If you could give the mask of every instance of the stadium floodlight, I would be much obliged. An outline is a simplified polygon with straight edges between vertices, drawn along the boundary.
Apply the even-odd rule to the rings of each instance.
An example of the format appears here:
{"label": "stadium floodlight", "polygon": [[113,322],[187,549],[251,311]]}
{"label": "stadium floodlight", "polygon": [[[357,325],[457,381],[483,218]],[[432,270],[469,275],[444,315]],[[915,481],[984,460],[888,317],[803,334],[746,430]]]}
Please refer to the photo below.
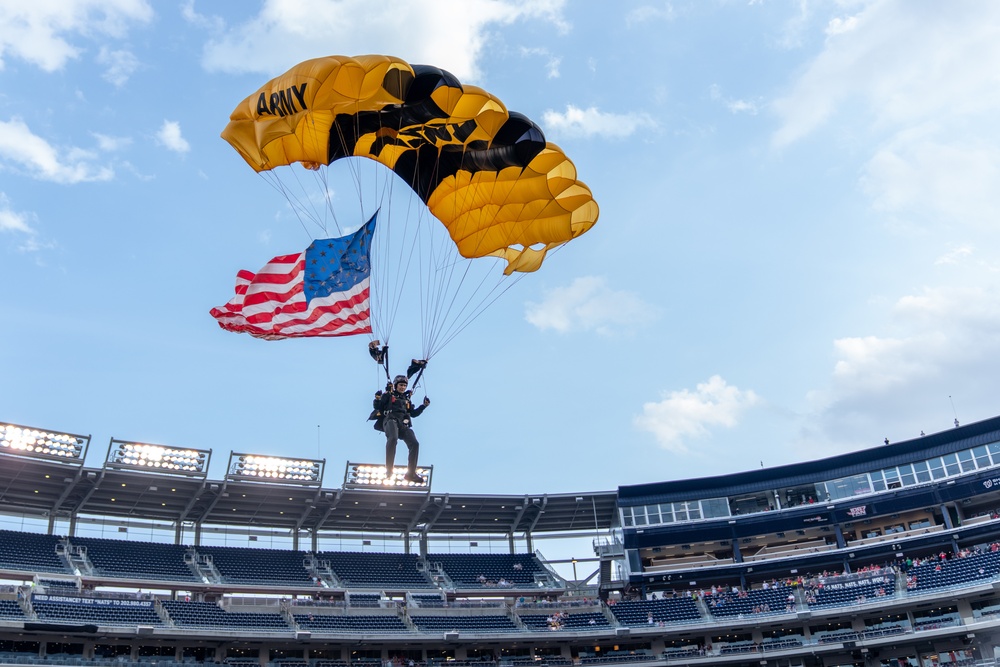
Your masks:
{"label": "stadium floodlight", "polygon": [[304,485],[319,485],[322,481],[325,460],[294,459],[280,457],[232,452],[226,478],[232,480],[290,483]]}
{"label": "stadium floodlight", "polygon": [[412,482],[405,479],[406,467],[394,467],[391,475],[386,475],[386,468],[383,464],[348,462],[345,473],[344,488],[349,489],[395,490],[402,491],[429,491],[432,477],[433,466],[418,466],[416,470],[417,474],[425,479],[423,483]]}
{"label": "stadium floodlight", "polygon": [[17,455],[25,457],[47,459],[68,462],[83,462],[91,437],[64,433],[0,422],[0,453]]}
{"label": "stadium floodlight", "polygon": [[112,439],[105,464],[107,468],[149,471],[168,474],[203,477],[207,476],[211,451],[186,448],[178,448],[159,445]]}

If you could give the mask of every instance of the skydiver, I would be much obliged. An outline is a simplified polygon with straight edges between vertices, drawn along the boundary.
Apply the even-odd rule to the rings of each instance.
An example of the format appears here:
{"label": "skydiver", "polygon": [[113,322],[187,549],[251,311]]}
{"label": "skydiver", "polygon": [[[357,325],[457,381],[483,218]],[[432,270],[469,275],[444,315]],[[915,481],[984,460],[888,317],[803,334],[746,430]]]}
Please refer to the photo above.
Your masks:
{"label": "skydiver", "polygon": [[[430,399],[425,396],[421,405],[414,407],[411,402],[412,391],[407,391],[408,381],[407,375],[397,375],[387,387],[385,392],[379,391],[375,393],[374,410],[370,419],[376,419],[376,429],[381,425],[386,437],[386,477],[392,474],[398,440],[402,439],[408,448],[408,464],[404,479],[416,483],[424,483],[424,478],[416,473],[416,468],[419,450],[419,443],[411,426],[412,419],[420,415],[430,403]],[[426,364],[426,360],[413,360],[409,369],[422,369]]]}

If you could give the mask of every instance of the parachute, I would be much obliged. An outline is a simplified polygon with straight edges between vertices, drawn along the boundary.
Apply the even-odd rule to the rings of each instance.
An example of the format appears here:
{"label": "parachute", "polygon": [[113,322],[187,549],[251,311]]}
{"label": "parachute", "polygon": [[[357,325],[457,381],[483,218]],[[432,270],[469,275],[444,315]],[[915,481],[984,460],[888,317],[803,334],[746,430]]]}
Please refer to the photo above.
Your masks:
{"label": "parachute", "polygon": [[[381,55],[353,57],[333,56],[304,61],[264,85],[237,106],[222,134],[252,168],[285,194],[304,227],[309,220],[327,235],[331,220],[342,233],[343,204],[338,201],[345,179],[338,180],[333,170],[350,171],[359,208],[358,221],[367,219],[373,207],[381,210],[373,255],[372,296],[373,337],[388,341],[397,309],[407,299],[400,290],[414,276],[419,284],[423,329],[422,358],[429,359],[500,295],[505,278],[539,270],[548,254],[591,229],[598,217],[598,207],[589,188],[577,179],[575,166],[558,146],[547,142],[540,128],[525,116],[508,110],[498,98],[477,87],[462,84],[448,71]],[[314,187],[303,182],[295,164],[317,172]],[[401,182],[424,206],[414,207],[399,191]],[[468,264],[473,260],[490,263],[479,278]],[[364,159],[382,166],[373,170]]]}

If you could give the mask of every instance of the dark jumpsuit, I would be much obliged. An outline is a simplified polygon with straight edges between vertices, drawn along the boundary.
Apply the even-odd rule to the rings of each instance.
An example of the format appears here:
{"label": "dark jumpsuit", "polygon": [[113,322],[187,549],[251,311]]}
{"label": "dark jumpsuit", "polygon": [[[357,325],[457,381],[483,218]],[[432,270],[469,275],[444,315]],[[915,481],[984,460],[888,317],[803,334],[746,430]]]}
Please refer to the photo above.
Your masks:
{"label": "dark jumpsuit", "polygon": [[415,475],[419,449],[419,443],[411,426],[412,419],[420,415],[427,406],[422,404],[414,407],[410,401],[408,392],[400,393],[394,389],[383,394],[378,403],[378,411],[382,414],[384,432],[386,436],[386,470],[389,475],[393,468],[398,440],[402,439],[408,448],[408,474]]}

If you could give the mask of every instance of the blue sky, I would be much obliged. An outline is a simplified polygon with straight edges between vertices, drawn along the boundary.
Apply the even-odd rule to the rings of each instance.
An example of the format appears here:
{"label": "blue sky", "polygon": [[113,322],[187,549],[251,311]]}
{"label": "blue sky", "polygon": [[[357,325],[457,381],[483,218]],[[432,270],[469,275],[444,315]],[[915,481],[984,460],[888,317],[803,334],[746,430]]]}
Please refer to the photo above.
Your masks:
{"label": "blue sky", "polygon": [[[222,477],[229,451],[326,458],[326,486],[339,486],[346,461],[380,461],[384,442],[365,420],[380,380],[362,337],[268,342],[221,331],[207,312],[230,298],[237,269],[255,270],[273,256],[302,251],[307,241],[283,198],[254,173],[219,136],[237,102],[298,61],[323,55],[381,53],[443,67],[534,119],[569,155],[602,208],[597,226],[514,286],[432,361],[424,387],[434,403],[416,423],[422,463],[434,465],[436,491],[491,493],[568,493],[784,464],[896,441],[996,415],[1000,380],[998,270],[1000,5],[877,0],[865,2],[639,2],[471,0],[373,3],[359,0],[155,3],[136,0],[65,0],[59,3],[4,3],[0,17],[0,420],[94,436],[87,464],[102,465],[110,438],[214,449],[212,477]],[[403,343],[395,358],[414,356]]]}

